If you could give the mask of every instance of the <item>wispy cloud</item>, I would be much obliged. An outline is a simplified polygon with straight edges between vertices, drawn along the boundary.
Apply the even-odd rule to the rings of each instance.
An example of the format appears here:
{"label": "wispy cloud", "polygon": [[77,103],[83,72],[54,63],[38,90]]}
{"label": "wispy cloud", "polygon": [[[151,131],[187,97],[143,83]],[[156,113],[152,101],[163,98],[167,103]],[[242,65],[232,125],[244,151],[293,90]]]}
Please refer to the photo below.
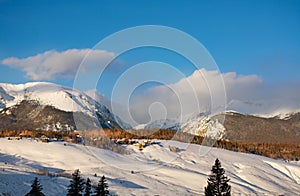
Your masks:
{"label": "wispy cloud", "polygon": [[59,52],[55,50],[51,50],[32,56],[25,58],[10,57],[2,60],[1,64],[11,67],[19,69],[25,72],[27,77],[32,80],[54,80],[60,78],[65,78],[74,77],[77,71],[79,66],[84,58],[86,63],[88,63],[88,67],[92,70],[99,67],[104,66],[104,63],[110,61],[115,57],[114,53],[102,50],[82,49],[69,49],[64,51]]}

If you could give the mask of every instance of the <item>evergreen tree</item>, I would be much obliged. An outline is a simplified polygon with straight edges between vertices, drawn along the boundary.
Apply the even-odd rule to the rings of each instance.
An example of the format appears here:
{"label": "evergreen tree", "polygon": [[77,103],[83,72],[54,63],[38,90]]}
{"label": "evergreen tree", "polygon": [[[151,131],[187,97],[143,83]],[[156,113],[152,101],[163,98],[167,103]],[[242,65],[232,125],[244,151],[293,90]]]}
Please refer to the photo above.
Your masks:
{"label": "evergreen tree", "polygon": [[39,182],[38,178],[36,176],[31,186],[32,188],[29,193],[26,194],[26,196],[45,196],[42,192],[43,189]]}
{"label": "evergreen tree", "polygon": [[230,196],[231,194],[231,187],[228,183],[230,179],[227,178],[224,174],[225,174],[225,170],[221,167],[221,164],[219,160],[217,159],[216,158],[215,163],[212,167],[212,172],[209,176],[208,180],[208,184],[206,188],[205,186],[205,195],[208,196]]}
{"label": "evergreen tree", "polygon": [[96,193],[95,196],[108,196],[109,194],[108,187],[104,174],[99,181],[98,185],[96,189]]}
{"label": "evergreen tree", "polygon": [[90,196],[92,192],[91,191],[92,186],[91,188],[91,182],[89,178],[88,177],[85,185],[85,191],[84,196]]}
{"label": "evergreen tree", "polygon": [[82,194],[83,189],[84,191],[84,179],[81,177],[79,169],[76,169],[72,175],[72,180],[71,178],[70,184],[68,190],[67,196],[81,196]]}

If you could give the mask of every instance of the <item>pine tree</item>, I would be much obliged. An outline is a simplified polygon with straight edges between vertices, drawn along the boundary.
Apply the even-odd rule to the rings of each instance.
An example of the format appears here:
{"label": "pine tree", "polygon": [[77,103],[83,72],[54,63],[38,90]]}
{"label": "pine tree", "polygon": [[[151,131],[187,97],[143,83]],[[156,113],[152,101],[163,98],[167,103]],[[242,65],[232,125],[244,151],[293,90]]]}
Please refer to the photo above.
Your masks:
{"label": "pine tree", "polygon": [[38,178],[36,176],[31,186],[32,188],[29,193],[26,194],[26,196],[45,196],[42,192],[43,189],[39,182]]}
{"label": "pine tree", "polygon": [[72,180],[71,178],[70,184],[68,190],[67,196],[81,196],[82,194],[83,189],[84,191],[84,179],[81,177],[79,169],[76,169],[72,175]]}
{"label": "pine tree", "polygon": [[96,189],[96,193],[95,196],[108,196],[109,194],[108,187],[104,174],[99,181],[98,185]]}
{"label": "pine tree", "polygon": [[92,186],[91,188],[91,182],[89,178],[88,177],[85,185],[85,191],[84,196],[90,196],[92,192],[91,191]]}
{"label": "pine tree", "polygon": [[205,195],[208,196],[230,196],[231,194],[231,187],[228,183],[230,179],[227,178],[224,174],[225,174],[225,170],[221,167],[221,164],[219,160],[217,159],[216,158],[215,163],[212,167],[212,172],[209,176],[208,180],[208,184],[206,188],[205,186]]}

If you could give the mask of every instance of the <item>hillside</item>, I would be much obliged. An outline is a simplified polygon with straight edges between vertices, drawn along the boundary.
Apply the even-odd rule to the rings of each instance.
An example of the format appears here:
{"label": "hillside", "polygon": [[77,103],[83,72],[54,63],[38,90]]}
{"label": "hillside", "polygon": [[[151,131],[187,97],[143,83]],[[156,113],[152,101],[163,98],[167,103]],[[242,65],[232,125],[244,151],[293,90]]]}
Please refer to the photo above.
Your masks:
{"label": "hillside", "polygon": [[[5,138],[0,138],[0,194],[7,193],[14,195],[22,195],[30,190],[30,183],[37,175],[44,188],[45,195],[64,195],[70,179],[62,176],[69,176],[75,169],[79,168],[85,178],[90,177],[94,185],[99,179],[93,175],[106,175],[111,191],[119,195],[203,195],[203,188],[207,182],[207,178],[214,160],[218,157],[231,181],[232,195],[297,195],[300,191],[300,163],[287,163],[280,160],[276,160],[254,155],[232,152],[225,150],[194,145],[172,141],[161,140],[140,152],[134,145],[123,146],[132,153],[128,155],[118,154],[107,150],[73,144],[65,144],[60,142],[44,143],[29,139],[10,141]],[[169,150],[169,145],[179,147],[180,151],[176,153]],[[35,173],[48,173],[52,176],[39,175]]]}
{"label": "hillside", "polygon": [[282,119],[274,117],[272,118],[264,118],[255,116],[239,114],[240,113],[227,113],[225,116],[224,127],[226,128],[226,132],[224,138],[231,140],[243,141],[260,142],[286,143],[300,144],[300,113],[293,114],[286,119]]}

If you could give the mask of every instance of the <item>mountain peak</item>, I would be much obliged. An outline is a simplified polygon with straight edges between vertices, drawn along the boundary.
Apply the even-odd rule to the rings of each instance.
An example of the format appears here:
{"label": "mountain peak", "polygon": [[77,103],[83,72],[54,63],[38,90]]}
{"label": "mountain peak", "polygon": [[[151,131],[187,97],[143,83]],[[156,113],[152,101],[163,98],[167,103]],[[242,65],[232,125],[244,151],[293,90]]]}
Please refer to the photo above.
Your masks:
{"label": "mountain peak", "polygon": [[42,106],[49,106],[54,108],[55,112],[60,111],[68,113],[78,114],[82,114],[88,118],[94,120],[87,120],[93,123],[95,128],[100,125],[109,128],[120,127],[116,121],[117,117],[116,117],[103,105],[99,103],[84,93],[70,88],[47,82],[31,82],[23,84],[0,84],[0,111],[14,106],[17,107],[25,103],[23,101],[35,102]]}

